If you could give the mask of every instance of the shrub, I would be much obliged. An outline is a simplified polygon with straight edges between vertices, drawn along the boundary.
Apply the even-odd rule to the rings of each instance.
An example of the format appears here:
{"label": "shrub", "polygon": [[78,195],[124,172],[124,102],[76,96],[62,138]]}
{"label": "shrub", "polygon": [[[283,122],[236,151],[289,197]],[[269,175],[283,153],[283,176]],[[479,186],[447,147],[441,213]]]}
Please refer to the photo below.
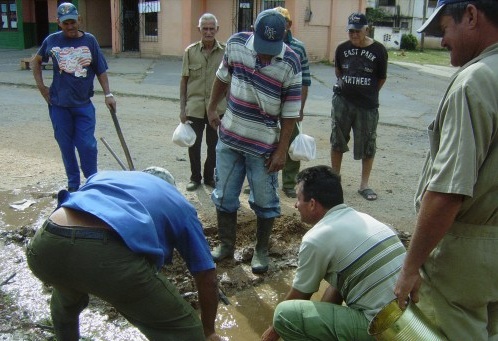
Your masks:
{"label": "shrub", "polygon": [[401,38],[401,43],[400,48],[406,50],[415,50],[418,44],[418,41],[416,37],[412,34],[403,34]]}

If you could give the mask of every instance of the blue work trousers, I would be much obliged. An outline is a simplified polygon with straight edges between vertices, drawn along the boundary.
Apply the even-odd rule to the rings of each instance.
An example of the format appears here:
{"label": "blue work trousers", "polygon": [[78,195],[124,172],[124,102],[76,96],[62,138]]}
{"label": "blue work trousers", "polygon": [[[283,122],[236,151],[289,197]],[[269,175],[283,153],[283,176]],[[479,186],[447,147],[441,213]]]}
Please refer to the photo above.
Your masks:
{"label": "blue work trousers", "polygon": [[87,178],[97,172],[97,142],[94,133],[95,133],[96,119],[95,108],[91,102],[86,105],[81,107],[62,107],[53,105],[49,105],[49,112],[54,131],[54,136],[59,146],[68,181],[68,188],[77,189],[80,185],[80,172],[76,154],[77,149],[83,174]]}

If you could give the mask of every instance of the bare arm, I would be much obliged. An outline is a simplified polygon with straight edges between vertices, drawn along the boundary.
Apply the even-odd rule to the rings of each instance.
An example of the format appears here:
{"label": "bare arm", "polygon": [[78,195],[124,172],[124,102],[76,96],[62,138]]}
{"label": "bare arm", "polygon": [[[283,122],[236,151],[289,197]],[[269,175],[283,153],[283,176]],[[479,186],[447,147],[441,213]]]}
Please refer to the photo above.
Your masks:
{"label": "bare arm", "polygon": [[337,67],[335,67],[335,74],[338,80],[339,79],[342,77],[342,74],[339,68]]}
{"label": "bare arm", "polygon": [[217,113],[217,107],[220,101],[227,95],[227,91],[229,87],[229,83],[223,83],[220,79],[216,77],[212,87],[211,95],[207,113],[208,119],[209,124],[215,129],[222,123]]}
{"label": "bare arm", "polygon": [[414,302],[418,302],[418,292],[420,287],[421,281],[419,270],[428,257],[430,253],[444,236],[450,228],[462,204],[463,196],[459,195],[442,193],[427,191],[423,196],[415,230],[399,277],[395,287],[395,292],[400,308],[404,309],[406,305],[406,301],[409,295]]}
{"label": "bare arm", "polygon": [[186,104],[187,98],[187,85],[189,77],[187,76],[183,76],[181,77],[180,86],[180,121],[184,124],[187,120]]}
{"label": "bare arm", "polygon": [[343,302],[343,298],[339,291],[334,287],[330,285],[329,286],[324,293],[321,299],[322,302],[326,302],[341,305]]}
{"label": "bare arm", "polygon": [[[303,293],[293,288],[291,288],[291,289],[286,296],[284,300],[292,300],[297,299],[304,300],[308,300],[311,298],[312,294]],[[279,336],[272,326],[270,326],[263,334],[261,338],[261,341],[275,341],[279,339]]]}
{"label": "bare arm", "polygon": [[49,87],[45,86],[44,84],[41,64],[42,66],[42,57],[39,55],[35,55],[31,61],[30,63],[30,67],[31,67],[34,79],[35,79],[36,85],[42,96],[49,105],[51,104],[50,102]]}
{"label": "bare arm", "polygon": [[304,109],[308,94],[308,86],[302,86],[301,99],[301,103],[300,116],[298,120],[298,121],[302,121],[304,116]]}
{"label": "bare arm", "polygon": [[[106,72],[96,76],[100,84],[105,95],[107,95],[111,93],[109,85],[108,77]],[[105,103],[110,112],[116,112],[117,107],[116,106],[116,102],[114,98],[115,97],[105,97]]]}
{"label": "bare arm", "polygon": [[199,296],[199,302],[201,313],[201,318],[204,330],[205,337],[210,339],[215,340],[215,322],[217,311],[219,295],[215,268],[210,270],[195,273],[193,276],[195,280]]}
{"label": "bare arm", "polygon": [[281,129],[280,133],[279,142],[277,148],[266,161],[266,167],[268,168],[268,172],[277,172],[281,170],[284,166],[286,161],[287,153],[290,141],[291,136],[294,129],[297,118],[281,118]]}
{"label": "bare arm", "polygon": [[379,79],[378,86],[378,90],[379,92],[385,83],[386,81],[386,79]]}

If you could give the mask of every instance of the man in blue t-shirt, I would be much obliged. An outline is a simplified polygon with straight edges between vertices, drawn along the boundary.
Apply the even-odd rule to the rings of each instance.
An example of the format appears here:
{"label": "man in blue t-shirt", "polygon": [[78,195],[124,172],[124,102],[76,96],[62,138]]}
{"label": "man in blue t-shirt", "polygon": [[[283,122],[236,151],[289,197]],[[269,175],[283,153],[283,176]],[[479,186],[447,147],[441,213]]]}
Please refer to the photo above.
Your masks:
{"label": "man in blue t-shirt", "polygon": [[[48,104],[50,117],[54,130],[54,135],[60,149],[68,181],[68,189],[71,193],[80,187],[80,172],[76,155],[75,148],[77,148],[83,173],[86,178],[97,172],[97,142],[94,135],[96,122],[95,109],[90,99],[94,95],[93,82],[96,75],[105,95],[105,104],[110,111],[116,112],[116,102],[110,90],[106,71],[108,67],[106,61],[94,36],[90,34],[79,30],[79,15],[75,6],[70,3],[62,3],[58,8],[58,24],[61,30],[48,36],[43,42],[31,64],[35,81],[40,93]],[[53,62],[53,80],[50,88],[44,85],[41,65],[50,58]]]}
{"label": "man in blue t-shirt", "polygon": [[[35,234],[27,249],[27,261],[32,272],[42,281],[53,286],[50,308],[55,333],[58,340],[79,340],[79,315],[88,304],[89,294],[97,296],[113,305],[128,321],[134,325],[150,340],[220,340],[214,326],[218,303],[218,291],[215,265],[195,209],[174,186],[174,180],[170,173],[158,167],[150,167],[143,172],[103,171],[92,175],[78,191],[71,193],[63,189],[58,195],[58,207]],[[164,264],[172,261],[173,249],[176,249],[194,278],[198,293],[201,318],[182,297],[176,288],[160,270]]]}

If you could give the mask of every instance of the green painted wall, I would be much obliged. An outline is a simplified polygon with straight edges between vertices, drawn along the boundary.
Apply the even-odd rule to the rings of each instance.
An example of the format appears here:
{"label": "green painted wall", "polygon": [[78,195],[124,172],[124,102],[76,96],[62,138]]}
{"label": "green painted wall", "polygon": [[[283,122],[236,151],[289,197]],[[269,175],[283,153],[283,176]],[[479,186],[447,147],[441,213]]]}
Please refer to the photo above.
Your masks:
{"label": "green painted wall", "polygon": [[[36,23],[24,23],[23,15],[22,0],[16,0],[17,9],[17,13],[18,27],[17,31],[6,31],[0,30],[0,48],[23,49],[29,48],[35,45],[36,41]],[[52,33],[58,31],[58,26],[56,22],[49,22],[49,33]],[[73,3],[77,8],[80,1],[74,0]]]}
{"label": "green painted wall", "polygon": [[57,23],[54,23],[50,22],[49,25],[49,33],[54,33],[54,32],[58,31],[59,27]]}
{"label": "green painted wall", "polygon": [[32,47],[36,45],[36,24],[34,23],[25,23],[23,24],[24,28],[24,48],[27,48]]}
{"label": "green painted wall", "polygon": [[22,0],[16,0],[17,16],[17,24],[18,26],[17,31],[13,30],[14,31],[8,31],[0,30],[0,48],[8,48],[23,49],[25,48],[25,44],[23,35],[24,33],[22,9]]}

